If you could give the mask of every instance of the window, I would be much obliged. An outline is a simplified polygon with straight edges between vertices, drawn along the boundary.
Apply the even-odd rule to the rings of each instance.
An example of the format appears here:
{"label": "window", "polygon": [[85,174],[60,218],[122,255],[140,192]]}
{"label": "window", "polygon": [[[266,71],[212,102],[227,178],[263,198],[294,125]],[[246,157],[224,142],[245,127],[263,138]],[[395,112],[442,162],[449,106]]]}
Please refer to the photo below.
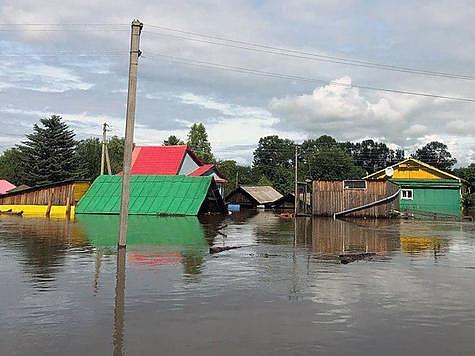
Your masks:
{"label": "window", "polygon": [[344,180],[343,183],[343,188],[346,189],[358,189],[363,190],[367,188],[367,184],[366,180]]}
{"label": "window", "polygon": [[413,190],[411,189],[402,189],[401,192],[401,199],[406,200],[413,200]]}

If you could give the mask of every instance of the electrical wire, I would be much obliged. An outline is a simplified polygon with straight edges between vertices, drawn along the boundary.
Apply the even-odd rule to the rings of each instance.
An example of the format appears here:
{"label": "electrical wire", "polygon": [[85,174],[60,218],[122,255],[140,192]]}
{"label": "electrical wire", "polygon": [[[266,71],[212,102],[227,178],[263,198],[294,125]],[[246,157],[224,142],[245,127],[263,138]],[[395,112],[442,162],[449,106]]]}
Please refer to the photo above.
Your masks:
{"label": "electrical wire", "polygon": [[[323,83],[329,86],[336,86],[348,88],[356,88],[374,91],[378,91],[408,95],[441,99],[465,102],[475,103],[475,99],[471,98],[458,97],[452,96],[435,94],[431,93],[418,92],[402,89],[396,89],[356,84],[349,84],[317,78],[305,77],[296,75],[265,71],[239,66],[235,66],[212,62],[208,61],[196,60],[168,55],[156,52],[153,52],[148,55],[155,56],[159,56],[167,59],[171,61],[187,65],[217,69],[228,71],[255,75],[268,78],[293,80],[298,81],[314,83]],[[144,59],[151,59],[146,56]]]}
{"label": "electrical wire", "polygon": [[[206,43],[249,50],[266,53],[286,56],[310,60],[316,60],[325,61],[338,64],[393,71],[429,76],[468,80],[475,80],[475,76],[453,73],[429,70],[389,64],[366,60],[334,56],[318,53],[273,46],[267,44],[257,43],[229,38],[221,36],[207,34],[165,26],[161,26],[149,24],[145,24],[145,29],[150,28],[165,31],[179,33],[183,35],[188,35],[188,37],[183,36],[173,35],[177,38]],[[189,37],[189,35],[206,38],[206,40]],[[216,42],[216,40],[221,41],[223,42]]]}

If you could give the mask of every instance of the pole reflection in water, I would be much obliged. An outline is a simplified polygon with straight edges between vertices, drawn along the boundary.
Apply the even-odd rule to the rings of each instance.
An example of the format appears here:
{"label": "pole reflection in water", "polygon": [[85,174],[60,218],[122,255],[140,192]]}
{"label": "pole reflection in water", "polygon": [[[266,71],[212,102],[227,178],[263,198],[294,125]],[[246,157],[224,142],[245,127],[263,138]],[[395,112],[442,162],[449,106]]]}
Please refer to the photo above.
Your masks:
{"label": "pole reflection in water", "polygon": [[114,321],[113,340],[113,354],[118,356],[123,355],[124,347],[124,311],[125,289],[125,281],[126,259],[126,247],[118,247],[117,256],[116,284],[115,291]]}

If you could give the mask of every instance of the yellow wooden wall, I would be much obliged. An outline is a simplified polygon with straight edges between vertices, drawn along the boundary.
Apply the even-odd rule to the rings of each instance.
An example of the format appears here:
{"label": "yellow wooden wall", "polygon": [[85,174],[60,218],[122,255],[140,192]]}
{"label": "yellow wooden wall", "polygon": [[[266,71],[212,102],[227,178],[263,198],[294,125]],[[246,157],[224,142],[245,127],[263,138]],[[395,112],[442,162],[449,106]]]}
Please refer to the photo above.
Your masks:
{"label": "yellow wooden wall", "polygon": [[[439,171],[431,169],[415,162],[408,161],[397,166],[393,167],[394,173],[391,179],[429,179],[433,180],[442,179],[452,179],[452,178]],[[383,171],[378,175],[370,178],[385,179],[385,172]]]}

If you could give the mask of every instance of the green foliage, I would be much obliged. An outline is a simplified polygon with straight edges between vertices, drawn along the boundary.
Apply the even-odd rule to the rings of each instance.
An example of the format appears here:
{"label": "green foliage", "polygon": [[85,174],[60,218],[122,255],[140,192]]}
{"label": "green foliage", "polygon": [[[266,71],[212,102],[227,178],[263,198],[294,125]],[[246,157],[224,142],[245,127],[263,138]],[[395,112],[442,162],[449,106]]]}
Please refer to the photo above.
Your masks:
{"label": "green foliage", "polygon": [[258,146],[254,152],[253,166],[256,171],[257,176],[261,177],[263,176],[267,177],[274,187],[276,189],[283,193],[288,192],[293,190],[293,174],[295,145],[292,140],[280,138],[276,135],[263,137],[259,141]]}
{"label": "green foliage", "polygon": [[93,180],[99,176],[100,172],[100,168],[102,148],[101,141],[97,138],[90,138],[79,141],[76,150],[77,159],[79,167],[78,172],[78,177],[84,179],[89,179]]}
{"label": "green foliage", "polygon": [[208,136],[205,127],[202,123],[194,123],[190,129],[188,136],[187,144],[192,148],[195,153],[200,158],[206,163],[211,163],[215,161],[214,157],[211,150],[211,146],[208,140]]}
{"label": "green foliage", "polygon": [[469,166],[461,168],[454,169],[453,171],[455,175],[463,179],[464,179],[470,183],[472,187],[475,187],[475,163],[471,163]]}
{"label": "green foliage", "polygon": [[356,165],[352,158],[346,154],[343,150],[338,147],[333,147],[331,148],[325,148],[314,151],[312,155],[307,158],[308,164],[308,169],[305,173],[306,179],[317,180],[332,180],[359,179],[365,175],[365,171]]}
{"label": "green foliage", "polygon": [[264,175],[262,175],[259,179],[256,184],[260,186],[272,186],[273,184],[273,182],[268,178]]}
{"label": "green foliage", "polygon": [[229,194],[233,190],[239,185],[252,185],[256,184],[256,180],[255,171],[249,166],[239,165],[236,161],[232,160],[223,160],[217,162],[217,167],[223,175],[227,180],[228,182],[225,186],[225,195]]}
{"label": "green foliage", "polygon": [[462,199],[462,205],[464,209],[468,209],[474,207],[475,207],[475,195],[469,194],[463,194]]}
{"label": "green foliage", "polygon": [[185,143],[180,139],[174,135],[170,135],[168,138],[163,141],[163,145],[168,146],[180,145],[184,145]]}
{"label": "green foliage", "polygon": [[385,168],[386,167],[396,163],[404,159],[404,150],[392,150],[384,143],[376,142],[372,140],[365,140],[357,143],[346,142],[341,144],[340,147],[353,158],[357,165],[369,174]]}
{"label": "green foliage", "polygon": [[23,183],[23,177],[24,175],[22,163],[22,155],[20,151],[16,148],[12,148],[3,152],[3,153],[0,157],[0,179],[5,179],[12,183],[12,184],[19,185]]}
{"label": "green foliage", "polygon": [[75,135],[73,131],[63,122],[60,116],[53,115],[49,118],[44,118],[40,120],[40,125],[35,124],[33,128],[33,133],[26,135],[27,140],[22,142],[18,147],[22,157],[22,165],[24,172],[24,183],[31,186],[51,183],[65,180],[75,178],[77,174],[77,163],[75,150],[76,146]]}
{"label": "green foliage", "polygon": [[[100,175],[100,171],[102,150],[102,142],[97,138],[89,138],[83,140],[78,143],[76,151],[77,159],[79,166],[78,173],[78,177],[84,179],[89,179],[94,180]],[[108,143],[108,148],[112,174],[116,174],[122,170],[123,162],[124,139],[113,136]],[[105,165],[105,173],[107,171],[106,164]]]}
{"label": "green foliage", "polygon": [[124,152],[125,138],[121,138],[114,136],[109,139],[108,146],[109,155],[111,164],[111,168],[112,174],[117,174],[123,170],[123,158]]}
{"label": "green foliage", "polygon": [[416,152],[412,157],[426,163],[446,171],[450,170],[457,161],[451,154],[448,150],[446,145],[442,143],[437,141],[433,141],[424,146],[416,151]]}

